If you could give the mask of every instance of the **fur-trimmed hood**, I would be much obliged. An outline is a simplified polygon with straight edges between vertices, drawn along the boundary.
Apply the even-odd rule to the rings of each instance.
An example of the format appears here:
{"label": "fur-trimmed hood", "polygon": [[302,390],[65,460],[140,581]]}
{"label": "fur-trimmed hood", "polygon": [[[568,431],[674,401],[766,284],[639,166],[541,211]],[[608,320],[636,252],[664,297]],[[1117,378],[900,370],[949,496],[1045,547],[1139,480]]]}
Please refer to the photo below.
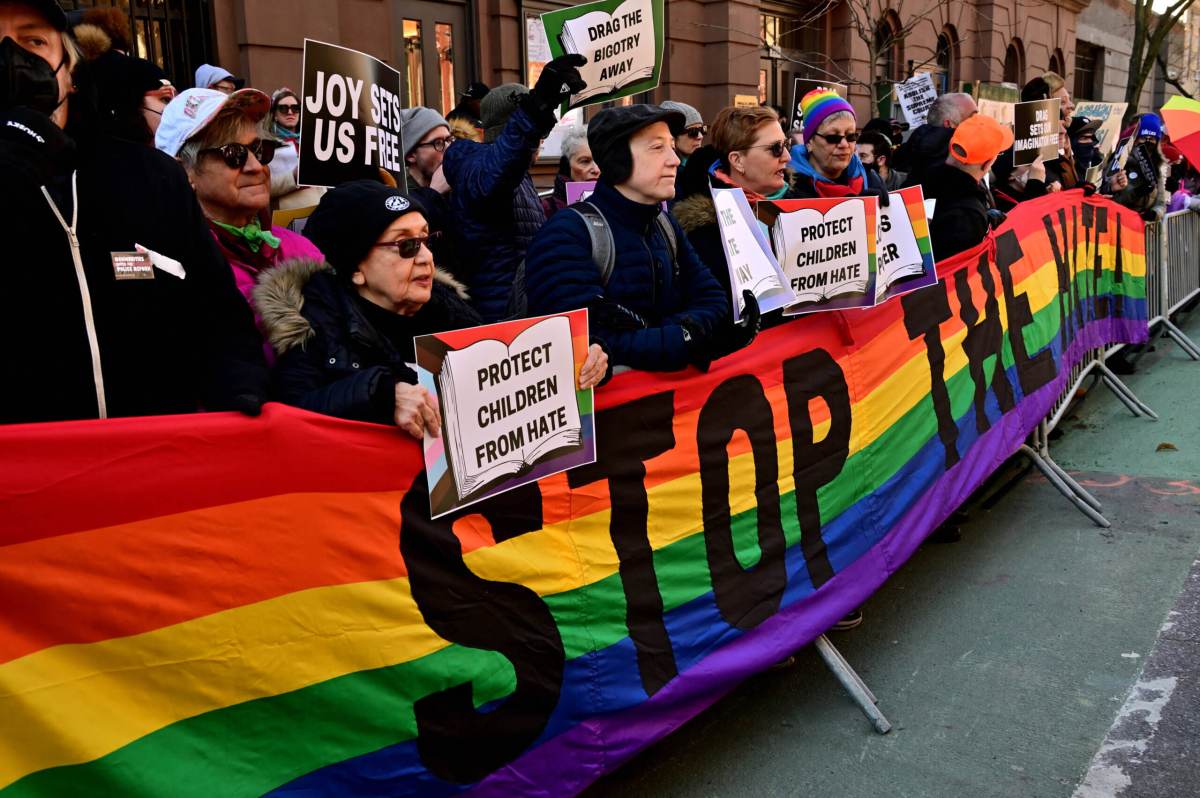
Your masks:
{"label": "fur-trimmed hood", "polygon": [[685,233],[690,233],[699,228],[717,222],[715,207],[710,195],[695,193],[675,203],[672,207],[671,211]]}
{"label": "fur-trimmed hood", "polygon": [[[296,346],[302,345],[313,337],[315,332],[311,323],[301,312],[305,303],[305,289],[314,275],[323,272],[333,273],[329,263],[308,259],[286,261],[262,274],[253,292],[255,306],[259,313],[270,344],[279,355]],[[465,302],[469,299],[466,287],[447,272],[434,269],[434,297],[440,289]]]}

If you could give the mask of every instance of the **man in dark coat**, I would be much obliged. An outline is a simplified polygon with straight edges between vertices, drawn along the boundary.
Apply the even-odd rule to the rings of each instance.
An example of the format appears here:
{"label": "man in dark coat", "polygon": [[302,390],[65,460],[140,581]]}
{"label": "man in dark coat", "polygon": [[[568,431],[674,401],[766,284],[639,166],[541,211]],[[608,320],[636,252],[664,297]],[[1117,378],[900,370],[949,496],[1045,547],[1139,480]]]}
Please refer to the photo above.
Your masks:
{"label": "man in dark coat", "polygon": [[589,124],[588,141],[601,172],[597,187],[588,201],[602,216],[612,236],[615,262],[607,284],[593,258],[591,238],[583,216],[568,209],[559,212],[541,229],[530,248],[525,273],[529,315],[549,314],[588,306],[591,332],[605,343],[613,365],[656,371],[675,371],[690,364],[705,369],[712,360],[749,343],[757,329],[757,307],[751,295],[747,303],[749,323],[744,327],[730,325],[724,292],[674,220],[662,214],[661,203],[673,198],[679,159],[673,148],[674,137],[684,128],[684,114],[649,104],[603,110]]}
{"label": "man in dark coat", "polygon": [[461,256],[456,276],[468,284],[474,304],[485,321],[494,322],[504,317],[516,271],[533,236],[545,222],[545,214],[528,170],[540,144],[556,123],[554,112],[565,96],[585,87],[577,68],[587,61],[579,55],[565,55],[547,63],[532,91],[518,84],[505,84],[489,92],[482,102],[485,144],[462,139],[446,150],[442,170],[452,190],[450,198],[458,252]]}
{"label": "man in dark coat", "polygon": [[73,76],[78,92],[67,96],[73,79],[64,37],[67,19],[54,0],[0,3],[0,38],[6,51],[0,81],[8,88],[0,112],[0,229],[4,242],[5,288],[0,294],[0,335],[9,345],[0,376],[0,424],[233,409],[256,414],[266,394],[267,374],[253,318],[212,238],[181,166],[165,155],[144,145],[101,135],[84,101],[92,89],[83,70]]}
{"label": "man in dark coat", "polygon": [[905,186],[922,184],[925,172],[944,164],[949,154],[949,145],[954,129],[964,121],[977,113],[976,103],[970,95],[963,93],[947,93],[939,96],[930,107],[924,124],[913,130],[908,139],[894,151],[891,167],[907,174]]}
{"label": "man in dark coat", "polygon": [[945,164],[927,173],[923,186],[925,198],[936,200],[934,215],[930,224],[930,236],[934,253],[940,261],[977,245],[985,239],[990,226],[989,211],[996,207],[984,180],[999,153],[1013,145],[1013,130],[989,117],[977,115],[961,123],[954,131],[950,144],[950,155]]}

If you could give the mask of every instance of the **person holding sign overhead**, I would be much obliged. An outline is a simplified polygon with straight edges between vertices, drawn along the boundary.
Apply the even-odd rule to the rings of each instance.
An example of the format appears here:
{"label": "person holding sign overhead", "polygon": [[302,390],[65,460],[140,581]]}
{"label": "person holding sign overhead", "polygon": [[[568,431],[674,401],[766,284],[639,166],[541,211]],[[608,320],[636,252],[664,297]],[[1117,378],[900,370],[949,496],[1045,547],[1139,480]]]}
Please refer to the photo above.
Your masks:
{"label": "person holding sign overhead", "polygon": [[804,146],[793,149],[791,165],[798,172],[794,186],[794,196],[800,198],[839,198],[872,194],[883,195],[882,204],[886,205],[887,191],[877,173],[867,171],[857,156],[855,145],[858,139],[856,116],[853,107],[834,90],[827,88],[818,88],[806,94],[802,99]]}
{"label": "person holding sign overhead", "polygon": [[577,69],[587,61],[581,55],[564,55],[547,63],[532,90],[518,84],[501,85],[487,94],[481,104],[485,134],[485,144],[464,140],[445,150],[443,173],[451,188],[451,208],[456,227],[458,253],[476,252],[475,264],[462,263],[464,273],[459,275],[471,288],[472,301],[486,322],[503,319],[516,273],[532,237],[545,222],[544,211],[528,170],[541,142],[557,123],[555,112],[565,98],[585,86]]}
{"label": "person holding sign overhead", "polygon": [[[397,190],[371,180],[345,182],[326,194],[305,227],[305,233],[325,254],[325,260],[296,259],[265,275],[254,293],[270,340],[279,357],[273,373],[274,394],[283,402],[327,415],[398,426],[419,440],[427,429],[435,438],[441,431],[436,398],[417,384],[417,375],[408,364],[415,361],[413,337],[478,325],[481,317],[467,302],[464,286],[437,268],[427,244],[430,230],[419,202]],[[581,388],[595,387],[607,374],[607,357],[598,345],[592,345],[578,379]]]}

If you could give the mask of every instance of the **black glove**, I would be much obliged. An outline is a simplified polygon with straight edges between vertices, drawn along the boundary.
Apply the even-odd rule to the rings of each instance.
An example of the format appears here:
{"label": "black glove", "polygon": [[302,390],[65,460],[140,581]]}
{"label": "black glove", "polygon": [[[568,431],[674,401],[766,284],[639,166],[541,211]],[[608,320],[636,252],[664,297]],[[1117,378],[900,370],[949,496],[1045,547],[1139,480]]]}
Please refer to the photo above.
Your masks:
{"label": "black glove", "polygon": [[252,394],[238,394],[229,401],[229,409],[239,412],[251,417],[256,417],[260,415],[264,403],[262,397]]}
{"label": "black glove", "polygon": [[1079,185],[1083,190],[1085,197],[1090,197],[1096,193],[1097,189],[1096,185],[1090,183],[1084,182]]}
{"label": "black glove", "polygon": [[1158,211],[1152,208],[1140,212],[1140,215],[1143,220],[1147,222],[1156,222],[1160,221],[1160,217]]}
{"label": "black glove", "polygon": [[[539,121],[546,122],[569,96],[583,90],[586,86],[578,71],[579,67],[587,63],[587,58],[578,54],[568,54],[558,57],[546,64],[526,100],[526,110]],[[550,122],[551,127],[555,122]]]}
{"label": "black glove", "polygon": [[702,325],[689,316],[683,316],[680,321],[688,362],[702,372],[706,372],[712,360],[711,350],[708,333]]}
{"label": "black glove", "polygon": [[643,329],[647,326],[645,320],[635,312],[620,304],[604,298],[600,298],[586,305],[589,312],[589,323],[597,329],[603,329],[618,332],[625,332]]}
{"label": "black glove", "polygon": [[74,142],[45,114],[23,107],[17,107],[0,112],[0,158],[5,171],[12,169],[36,185],[42,185],[51,177],[69,171],[75,148]]}
{"label": "black glove", "polygon": [[735,351],[750,345],[761,330],[761,318],[760,309],[755,295],[749,290],[744,290],[742,295],[745,305],[742,314],[742,322],[733,326]]}
{"label": "black glove", "polygon": [[1002,211],[995,208],[987,209],[986,215],[989,226],[992,230],[996,229],[1006,221],[1007,215]]}

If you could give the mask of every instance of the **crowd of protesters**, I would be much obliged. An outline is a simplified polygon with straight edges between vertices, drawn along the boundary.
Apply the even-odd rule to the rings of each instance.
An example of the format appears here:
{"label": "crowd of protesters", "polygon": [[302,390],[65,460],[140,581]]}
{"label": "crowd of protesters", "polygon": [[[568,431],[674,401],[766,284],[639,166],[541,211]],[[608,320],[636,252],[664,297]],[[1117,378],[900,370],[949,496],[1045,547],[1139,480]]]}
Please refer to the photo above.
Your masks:
{"label": "crowd of protesters", "polygon": [[[0,0],[0,171],[9,281],[0,303],[0,326],[17,345],[9,355],[12,390],[0,397],[0,422],[8,423],[233,409],[254,415],[269,398],[339,417],[395,424],[416,436],[439,430],[435,399],[419,386],[412,368],[414,335],[587,307],[593,342],[578,381],[583,388],[601,384],[616,367],[666,371],[707,366],[751,343],[762,325],[783,323],[778,313],[762,319],[753,295],[746,291],[737,323],[710,187],[740,187],[749,200],[878,196],[917,184],[935,203],[930,228],[935,254],[943,259],[979,244],[1016,203],[1079,186],[1108,195],[1149,218],[1163,209],[1200,209],[1200,178],[1170,145],[1158,116],[1143,113],[1121,134],[1128,156],[1125,169],[1107,168],[1096,183],[1098,121],[1074,116],[1063,78],[1048,72],[1025,86],[1022,99],[1058,98],[1064,119],[1058,158],[1012,167],[1013,130],[978,112],[969,94],[938,96],[924,124],[910,132],[888,119],[859,120],[852,105],[829,88],[805,95],[797,128],[771,107],[701,109],[679,102],[606,108],[563,136],[554,190],[540,197],[530,171],[565,96],[582,88],[580,55],[551,60],[533,86],[471,84],[450,115],[423,106],[403,111],[405,192],[386,171],[369,170],[330,190],[298,183],[300,97],[284,86],[267,95],[218,65],[202,65],[182,92],[157,65],[131,54],[127,18],[113,8],[66,15],[55,0]],[[271,224],[272,211],[314,207],[301,234]],[[568,204],[566,184],[597,181],[586,203]]]}

